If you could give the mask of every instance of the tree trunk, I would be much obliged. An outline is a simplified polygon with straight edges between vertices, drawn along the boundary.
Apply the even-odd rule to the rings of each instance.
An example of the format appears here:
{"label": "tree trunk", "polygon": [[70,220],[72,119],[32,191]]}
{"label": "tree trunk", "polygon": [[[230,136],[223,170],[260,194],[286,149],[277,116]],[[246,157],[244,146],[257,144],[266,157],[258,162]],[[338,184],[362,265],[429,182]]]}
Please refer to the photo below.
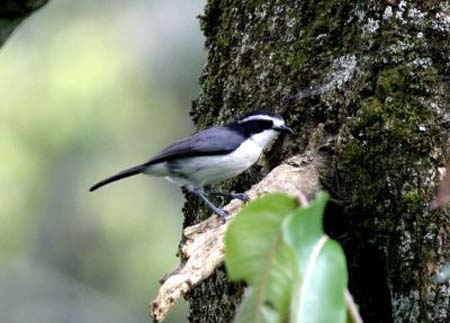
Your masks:
{"label": "tree trunk", "polygon": [[[350,289],[359,305],[365,322],[449,322],[450,288],[448,284],[438,284],[433,278],[449,257],[450,244],[448,212],[429,210],[441,169],[449,155],[448,131],[450,124],[450,1],[345,1],[329,0],[325,1],[209,0],[201,24],[207,40],[208,62],[201,77],[202,93],[192,109],[192,116],[199,129],[215,124],[229,121],[247,112],[259,109],[274,110],[283,114],[297,134],[279,142],[247,173],[225,185],[226,189],[242,191],[259,181],[267,172],[287,157],[305,151],[312,142],[323,143],[331,138],[329,168],[322,175],[323,185],[339,203],[330,206],[326,219],[326,228],[330,235],[341,242],[346,252],[350,277]],[[211,277],[193,289],[187,296],[190,306],[190,322],[230,322],[234,316],[243,292],[242,286],[230,283],[221,268]],[[186,207],[186,225],[199,221],[210,213],[192,197]]]}
{"label": "tree trunk", "polygon": [[0,3],[0,47],[1,47],[13,31],[24,19],[47,3],[49,0],[2,0]]}

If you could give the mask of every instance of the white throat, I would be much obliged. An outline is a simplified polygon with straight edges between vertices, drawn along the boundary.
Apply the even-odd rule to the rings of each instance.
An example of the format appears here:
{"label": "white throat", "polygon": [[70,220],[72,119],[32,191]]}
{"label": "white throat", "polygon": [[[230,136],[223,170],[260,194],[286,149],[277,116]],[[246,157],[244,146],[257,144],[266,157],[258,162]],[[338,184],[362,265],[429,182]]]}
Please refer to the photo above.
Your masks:
{"label": "white throat", "polygon": [[278,132],[275,131],[275,130],[269,129],[256,134],[251,135],[250,140],[252,140],[256,145],[262,149],[263,149],[273,140],[278,136]]}

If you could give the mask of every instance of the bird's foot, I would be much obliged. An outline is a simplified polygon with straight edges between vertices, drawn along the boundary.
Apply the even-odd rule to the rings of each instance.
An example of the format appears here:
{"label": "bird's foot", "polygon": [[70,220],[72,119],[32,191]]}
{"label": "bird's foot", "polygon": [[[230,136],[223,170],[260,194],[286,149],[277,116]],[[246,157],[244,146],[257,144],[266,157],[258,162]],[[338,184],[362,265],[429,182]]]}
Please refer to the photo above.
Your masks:
{"label": "bird's foot", "polygon": [[226,219],[229,214],[227,211],[214,205],[205,195],[203,189],[204,188],[196,188],[198,189],[193,189],[192,192],[202,199],[211,210],[218,215],[222,223],[222,224],[226,222]]}
{"label": "bird's foot", "polygon": [[226,210],[218,208],[217,208],[213,210],[215,214],[216,213],[219,217],[220,219],[222,224],[224,224],[225,223],[227,218],[229,214]]}
{"label": "bird's foot", "polygon": [[208,193],[212,195],[216,195],[224,197],[226,199],[230,199],[228,200],[234,199],[238,199],[244,202],[249,202],[250,200],[249,196],[245,193],[227,192],[209,191]]}
{"label": "bird's foot", "polygon": [[229,197],[233,199],[238,199],[246,203],[250,201],[250,200],[249,196],[245,193],[239,193],[231,192],[230,194],[229,192]]}

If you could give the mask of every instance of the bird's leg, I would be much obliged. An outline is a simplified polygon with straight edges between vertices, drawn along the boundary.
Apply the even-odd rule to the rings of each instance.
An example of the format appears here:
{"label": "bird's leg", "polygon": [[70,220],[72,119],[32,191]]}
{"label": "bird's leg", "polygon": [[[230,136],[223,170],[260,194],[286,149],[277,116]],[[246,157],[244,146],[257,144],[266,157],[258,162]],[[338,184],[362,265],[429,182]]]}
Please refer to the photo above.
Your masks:
{"label": "bird's leg", "polygon": [[228,217],[228,212],[216,206],[206,197],[202,188],[194,188],[192,191],[193,193],[203,200],[212,211],[218,215],[223,223],[225,223],[226,219],[227,215]]}
{"label": "bird's leg", "polygon": [[238,199],[244,202],[249,202],[250,200],[250,199],[247,194],[243,193],[229,192],[220,192],[213,190],[209,190],[208,193],[214,195],[221,196],[227,199]]}

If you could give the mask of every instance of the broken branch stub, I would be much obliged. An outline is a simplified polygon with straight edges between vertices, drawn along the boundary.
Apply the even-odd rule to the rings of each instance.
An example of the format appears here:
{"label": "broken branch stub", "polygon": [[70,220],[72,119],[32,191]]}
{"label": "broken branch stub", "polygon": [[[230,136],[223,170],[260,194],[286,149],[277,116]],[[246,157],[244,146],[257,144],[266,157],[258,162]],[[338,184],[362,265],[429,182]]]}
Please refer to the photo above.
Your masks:
{"label": "broken branch stub", "polygon": [[[238,200],[232,200],[225,208],[230,214],[226,223],[222,224],[217,216],[213,216],[198,224],[184,228],[183,234],[183,244],[180,249],[181,262],[178,268],[165,277],[156,297],[149,305],[150,316],[156,322],[163,320],[174,304],[194,286],[211,275],[224,262],[224,234],[231,219],[236,215],[243,204]],[[309,152],[302,155],[293,157],[272,170],[263,180],[256,184],[246,193],[252,199],[267,193],[282,192],[294,196],[305,196],[311,199],[320,188],[320,170],[324,165],[324,158],[317,152]]]}

